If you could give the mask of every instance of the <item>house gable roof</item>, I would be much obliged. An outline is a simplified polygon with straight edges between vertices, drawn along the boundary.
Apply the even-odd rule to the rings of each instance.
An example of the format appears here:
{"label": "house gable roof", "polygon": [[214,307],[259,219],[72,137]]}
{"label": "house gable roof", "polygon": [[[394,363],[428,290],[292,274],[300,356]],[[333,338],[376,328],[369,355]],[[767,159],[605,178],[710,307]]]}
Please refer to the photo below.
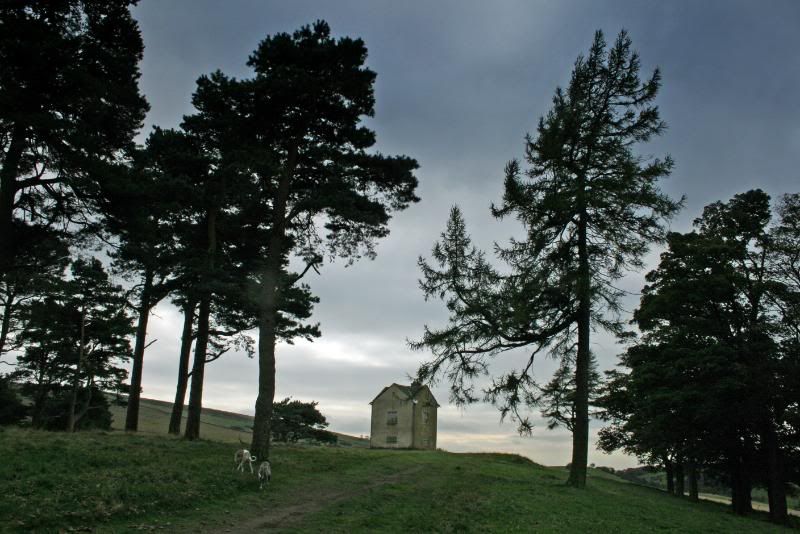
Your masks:
{"label": "house gable roof", "polygon": [[389,386],[384,387],[381,391],[369,404],[372,404],[388,390],[393,387],[396,387],[406,398],[406,400],[412,400],[424,391],[427,391],[435,406],[438,407],[440,406],[433,395],[428,386],[417,384],[413,384],[409,386],[393,383]]}

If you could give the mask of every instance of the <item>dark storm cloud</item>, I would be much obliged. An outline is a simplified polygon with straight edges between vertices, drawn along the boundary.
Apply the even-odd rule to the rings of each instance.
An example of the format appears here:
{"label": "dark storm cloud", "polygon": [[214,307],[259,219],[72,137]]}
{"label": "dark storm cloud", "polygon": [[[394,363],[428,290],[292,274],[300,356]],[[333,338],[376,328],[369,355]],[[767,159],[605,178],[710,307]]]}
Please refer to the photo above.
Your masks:
{"label": "dark storm cloud", "polygon": [[[152,106],[147,125],[175,126],[191,108],[189,101],[196,77],[216,69],[237,77],[250,76],[245,59],[265,35],[294,30],[317,19],[327,19],[335,34],[362,37],[369,50],[368,65],[377,72],[375,117],[366,122],[377,132],[379,150],[386,154],[406,154],[419,160],[420,203],[393,218],[390,236],[378,245],[378,259],[345,268],[341,262],[326,267],[308,281],[321,299],[313,319],[321,322],[324,336],[320,342],[278,349],[278,395],[320,400],[335,429],[368,433],[368,403],[386,383],[404,382],[424,355],[408,353],[404,340],[420,336],[423,324],[442,325],[447,319],[441,302],[424,302],[417,286],[417,256],[427,255],[444,226],[450,205],[460,204],[476,244],[486,249],[519,230],[513,223],[492,221],[488,204],[501,198],[503,164],[522,154],[523,137],[549,109],[555,86],[567,84],[575,56],[586,52],[597,28],[612,42],[620,29],[627,28],[642,59],[643,77],[659,65],[664,83],[657,102],[669,130],[643,149],[649,155],[672,154],[677,166],[663,187],[673,196],[687,195],[686,209],[673,221],[673,229],[687,230],[704,205],[756,186],[774,195],[800,189],[800,111],[797,98],[800,85],[800,3],[793,0],[764,2],[711,1],[419,2],[373,1],[354,2],[174,1],[166,2],[143,1],[135,11],[146,43],[142,87]],[[205,398],[207,405],[247,410],[254,402],[256,362],[241,355],[228,355],[209,369]],[[145,368],[145,395],[171,399],[180,316],[168,306],[162,306],[150,336],[160,340],[148,353]],[[475,407],[454,418],[439,418],[444,433],[481,435],[493,447],[527,451],[530,456],[562,453],[511,440],[513,427],[505,424],[499,432],[496,412],[490,407]],[[618,349],[610,337],[599,335],[592,340],[603,368],[612,367]],[[622,286],[636,293],[642,287],[642,272],[623,279]],[[545,376],[555,363],[544,360],[538,369]],[[446,405],[446,388],[435,390],[440,402]],[[637,305],[636,294],[625,300],[629,310]],[[568,437],[559,432],[551,436],[564,444]],[[651,267],[657,260],[658,249],[649,255]]]}

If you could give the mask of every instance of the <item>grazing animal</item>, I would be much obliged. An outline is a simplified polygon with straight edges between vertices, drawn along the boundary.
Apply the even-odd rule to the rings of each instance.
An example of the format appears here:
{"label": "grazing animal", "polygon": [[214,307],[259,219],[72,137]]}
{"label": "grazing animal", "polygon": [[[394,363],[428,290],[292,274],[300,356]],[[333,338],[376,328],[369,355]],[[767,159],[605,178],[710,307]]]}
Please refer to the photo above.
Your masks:
{"label": "grazing animal", "polygon": [[263,489],[264,485],[269,483],[271,479],[271,463],[267,460],[261,463],[258,472],[258,477],[260,484],[259,489]]}
{"label": "grazing animal", "polygon": [[236,451],[234,459],[236,465],[234,469],[244,472],[244,465],[247,464],[250,468],[251,474],[254,472],[252,464],[258,459],[250,453],[247,449],[241,449]]}

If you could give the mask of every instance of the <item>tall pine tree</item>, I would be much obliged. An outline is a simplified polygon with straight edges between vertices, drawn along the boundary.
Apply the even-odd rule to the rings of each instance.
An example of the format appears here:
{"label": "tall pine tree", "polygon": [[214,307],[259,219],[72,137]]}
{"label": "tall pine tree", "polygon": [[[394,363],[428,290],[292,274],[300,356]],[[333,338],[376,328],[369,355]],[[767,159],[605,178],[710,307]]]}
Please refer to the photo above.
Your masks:
{"label": "tall pine tree", "polygon": [[420,282],[427,298],[448,295],[450,325],[444,330],[426,330],[421,340],[411,346],[433,351],[434,359],[420,367],[420,378],[430,380],[445,372],[450,377],[454,398],[468,402],[476,399],[472,378],[487,371],[490,359],[513,348],[530,347],[531,356],[522,368],[496,378],[484,395],[500,406],[501,414],[515,413],[525,431],[531,426],[518,411],[521,406],[537,404],[540,394],[531,373],[534,356],[543,350],[575,362],[573,446],[569,485],[585,487],[589,433],[589,405],[591,372],[590,333],[595,326],[623,335],[619,300],[622,293],[614,284],[629,269],[639,268],[650,244],[664,240],[664,224],[682,205],[663,194],[656,183],[672,169],[672,159],[651,159],[634,153],[636,145],[662,133],[665,127],[653,102],[660,86],[659,70],[643,82],[639,76],[640,64],[627,33],[621,32],[610,49],[598,30],[588,56],[577,58],[567,90],[556,89],[552,109],[539,122],[537,135],[526,137],[525,153],[526,171],[515,160],[506,165],[505,190],[502,203],[492,208],[495,218],[514,217],[523,225],[527,236],[498,251],[500,259],[510,267],[511,275],[499,274],[479,251],[472,249],[459,213],[454,211],[442,240],[433,250],[438,269],[420,260],[424,279]]}
{"label": "tall pine tree", "polygon": [[[366,152],[375,142],[375,134],[360,123],[362,117],[374,114],[374,72],[364,66],[367,51],[361,39],[333,38],[327,23],[320,21],[290,34],[277,34],[264,39],[248,61],[256,76],[247,82],[250,93],[246,145],[248,170],[257,183],[262,210],[253,210],[253,228],[261,226],[268,230],[261,237],[254,233],[253,248],[260,254],[254,270],[252,291],[258,319],[259,394],[256,403],[252,451],[260,458],[269,458],[270,426],[275,389],[275,351],[291,292],[303,275],[323,262],[326,255],[354,260],[363,255],[374,256],[376,240],[387,235],[391,210],[400,210],[418,200],[414,193],[418,181],[412,174],[418,163],[405,156],[392,157]],[[297,257],[306,264],[299,274],[288,273],[289,258]]]}

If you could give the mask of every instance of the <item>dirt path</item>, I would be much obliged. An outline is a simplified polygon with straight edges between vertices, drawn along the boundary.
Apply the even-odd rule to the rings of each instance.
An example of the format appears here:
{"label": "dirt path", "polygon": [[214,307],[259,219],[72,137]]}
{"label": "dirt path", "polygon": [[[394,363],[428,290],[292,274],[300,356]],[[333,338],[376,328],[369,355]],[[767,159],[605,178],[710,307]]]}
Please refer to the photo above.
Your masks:
{"label": "dirt path", "polygon": [[362,486],[343,489],[330,487],[320,487],[308,488],[304,491],[295,495],[295,504],[275,508],[251,509],[248,513],[246,518],[236,522],[235,526],[210,530],[199,530],[203,532],[246,533],[277,530],[294,526],[302,522],[305,517],[336,503],[354,498],[380,487],[407,479],[421,470],[423,466],[416,467],[390,475],[370,480]]}

